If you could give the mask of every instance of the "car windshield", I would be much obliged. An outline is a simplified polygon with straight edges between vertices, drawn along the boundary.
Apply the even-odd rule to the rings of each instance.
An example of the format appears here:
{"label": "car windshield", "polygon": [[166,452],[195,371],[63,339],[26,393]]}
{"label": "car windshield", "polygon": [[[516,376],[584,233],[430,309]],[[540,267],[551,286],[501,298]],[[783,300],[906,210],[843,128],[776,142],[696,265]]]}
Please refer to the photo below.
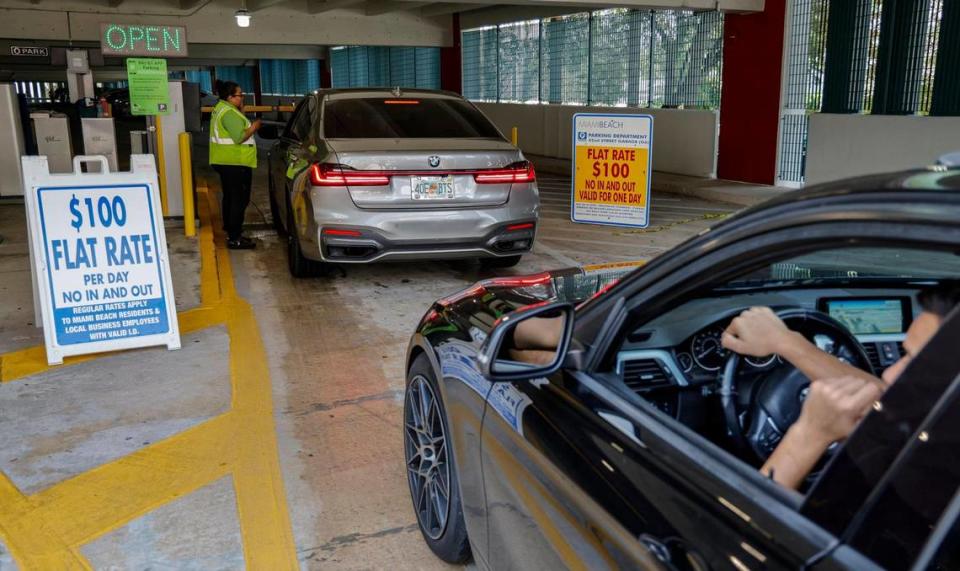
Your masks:
{"label": "car windshield", "polygon": [[809,280],[822,281],[846,281],[950,279],[960,279],[960,253],[954,252],[919,250],[904,248],[836,248],[811,253],[770,264],[731,281],[726,285],[733,288],[784,282],[792,282]]}
{"label": "car windshield", "polygon": [[395,98],[378,97],[374,98],[337,99],[325,102],[323,127],[325,137],[335,139],[352,138],[501,138],[500,134],[480,112],[464,101],[452,98],[425,98],[419,99],[411,97]]}

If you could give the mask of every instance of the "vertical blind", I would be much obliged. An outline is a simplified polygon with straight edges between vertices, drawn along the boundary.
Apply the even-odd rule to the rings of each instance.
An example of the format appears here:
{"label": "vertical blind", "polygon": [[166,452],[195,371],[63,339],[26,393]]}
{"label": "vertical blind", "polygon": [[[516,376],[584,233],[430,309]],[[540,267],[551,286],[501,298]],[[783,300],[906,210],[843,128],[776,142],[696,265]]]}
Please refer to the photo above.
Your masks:
{"label": "vertical blind", "polygon": [[463,32],[461,45],[462,55],[462,93],[466,98],[477,101],[498,101],[498,64],[499,60],[498,47],[498,27],[487,27]]}
{"label": "vertical blind", "polygon": [[238,84],[242,88],[245,93],[253,93],[254,85],[253,76],[254,68],[246,66],[215,66],[215,74],[218,81],[232,81]]}
{"label": "vertical blind", "polygon": [[320,60],[297,60],[263,59],[260,63],[261,90],[264,95],[285,96],[301,96],[320,87]]}
{"label": "vertical blind", "polygon": [[722,14],[716,12],[646,11],[618,8],[469,30],[462,33],[463,93],[469,99],[484,101],[635,106],[716,108],[719,104],[722,54]]}
{"label": "vertical blind", "polygon": [[185,71],[185,79],[190,82],[199,84],[201,90],[209,93],[213,92],[211,76],[211,72],[204,70]]}
{"label": "vertical blind", "polygon": [[398,87],[435,89],[440,89],[440,48],[421,47],[339,46],[331,49],[331,69],[332,86],[336,88],[357,87]]}
{"label": "vertical blind", "polygon": [[956,57],[955,50],[941,49],[957,32],[948,31],[945,39],[940,29],[946,16],[948,22],[956,0],[826,0],[829,5],[826,29],[826,48],[822,112],[838,113],[911,114],[939,114],[939,109],[933,103],[938,79],[949,83],[953,66],[945,63]]}
{"label": "vertical blind", "polygon": [[498,55],[499,66],[498,87],[500,101],[511,102],[535,102],[539,100],[539,84],[537,80],[540,66],[540,56],[538,48],[540,29],[540,22],[536,20],[501,26],[499,30]]}
{"label": "vertical blind", "polygon": [[541,71],[540,80],[541,100],[550,103],[586,104],[588,100],[590,14],[576,14],[543,20],[543,33],[540,47],[541,59]]}

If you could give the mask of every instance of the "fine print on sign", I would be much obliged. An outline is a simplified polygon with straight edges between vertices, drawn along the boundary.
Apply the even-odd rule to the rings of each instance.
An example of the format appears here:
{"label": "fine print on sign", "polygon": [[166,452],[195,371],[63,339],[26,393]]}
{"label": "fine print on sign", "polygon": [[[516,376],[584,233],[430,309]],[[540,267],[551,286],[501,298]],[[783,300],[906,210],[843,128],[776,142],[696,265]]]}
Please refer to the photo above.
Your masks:
{"label": "fine print on sign", "polygon": [[163,59],[145,58],[128,58],[126,62],[128,78],[130,105],[130,111],[132,115],[165,115],[169,113],[170,102],[168,84],[167,62]]}
{"label": "fine print on sign", "polygon": [[27,46],[10,46],[10,52],[12,56],[41,57],[49,57],[49,48],[45,47]]}
{"label": "fine print on sign", "polygon": [[[131,160],[133,171],[128,173],[109,173],[104,157],[76,157],[72,174],[50,175],[45,157],[23,157],[31,243],[42,311],[48,360],[51,364],[62,362],[62,356],[152,345],[165,344],[172,350],[180,346],[163,224],[159,210],[155,168],[151,156],[134,155]],[[102,162],[102,173],[80,173],[80,163],[92,160]]]}
{"label": "fine print on sign", "polygon": [[642,227],[649,225],[650,175],[652,164],[652,148],[653,118],[648,115],[604,114],[576,114],[573,119],[573,146],[574,170],[572,194],[571,219],[575,222]]}
{"label": "fine print on sign", "polygon": [[105,55],[166,57],[184,57],[188,56],[186,29],[180,26],[118,24],[104,23],[100,27],[100,35],[101,51]]}

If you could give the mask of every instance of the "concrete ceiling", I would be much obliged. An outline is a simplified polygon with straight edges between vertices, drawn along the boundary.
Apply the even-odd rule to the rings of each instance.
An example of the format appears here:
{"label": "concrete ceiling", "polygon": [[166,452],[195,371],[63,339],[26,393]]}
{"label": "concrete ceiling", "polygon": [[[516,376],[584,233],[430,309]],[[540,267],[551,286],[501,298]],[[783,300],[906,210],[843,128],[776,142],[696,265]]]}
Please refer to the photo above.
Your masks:
{"label": "concrete ceiling", "polygon": [[425,17],[433,17],[492,8],[502,8],[511,6],[540,7],[547,10],[618,7],[736,11],[740,12],[763,11],[764,0],[445,0],[441,1],[417,0],[144,0],[0,0],[0,8],[46,10],[61,12],[117,14],[122,15],[189,16],[211,4],[221,8],[240,8],[244,5],[255,17],[269,18],[274,9],[281,8],[286,12],[293,9],[309,15],[321,14],[333,10],[347,10],[367,15],[374,16],[397,12],[406,12]]}

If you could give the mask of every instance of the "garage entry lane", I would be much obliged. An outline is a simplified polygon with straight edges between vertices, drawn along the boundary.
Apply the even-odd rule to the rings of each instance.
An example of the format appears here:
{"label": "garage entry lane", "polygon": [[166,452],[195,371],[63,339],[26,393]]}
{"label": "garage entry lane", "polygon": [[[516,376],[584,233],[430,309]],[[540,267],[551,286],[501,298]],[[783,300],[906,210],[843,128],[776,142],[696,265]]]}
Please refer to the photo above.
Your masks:
{"label": "garage entry lane", "polygon": [[515,269],[484,271],[473,261],[419,262],[346,267],[330,276],[307,280],[291,279],[286,267],[285,243],[269,229],[269,208],[264,182],[255,185],[255,207],[247,211],[250,234],[259,238],[258,250],[231,252],[238,293],[253,305],[267,351],[272,382],[281,461],[299,557],[304,568],[363,568],[439,569],[448,567],[433,556],[420,537],[406,487],[402,447],[402,393],[405,379],[404,360],[408,337],[432,301],[492,275],[523,274],[581,264],[646,260],[695,235],[737,207],[671,195],[654,195],[650,227],[647,231],[572,223],[569,219],[569,178],[551,175],[538,176],[543,208],[537,246]]}

